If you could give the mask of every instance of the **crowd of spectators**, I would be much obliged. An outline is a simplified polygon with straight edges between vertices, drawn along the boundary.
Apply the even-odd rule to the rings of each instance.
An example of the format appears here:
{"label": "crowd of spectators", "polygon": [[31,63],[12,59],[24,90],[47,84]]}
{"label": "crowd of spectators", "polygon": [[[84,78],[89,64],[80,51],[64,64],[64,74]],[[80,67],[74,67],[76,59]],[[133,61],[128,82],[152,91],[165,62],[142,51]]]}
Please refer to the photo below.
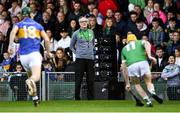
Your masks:
{"label": "crowd of spectators", "polygon": [[[180,0],[113,0],[107,0],[105,1],[116,4],[106,10],[105,16],[99,9],[100,9],[99,5],[101,4],[102,0],[1,0],[0,5],[0,62],[2,66],[2,70],[7,72],[10,71],[15,71],[15,67],[17,62],[19,62],[18,54],[18,50],[19,46],[18,41],[14,42],[14,52],[10,53],[7,52],[7,49],[9,41],[9,35],[14,24],[21,21],[22,17],[21,12],[24,7],[28,6],[32,9],[30,16],[32,18],[43,26],[51,41],[50,48],[54,55],[54,59],[46,59],[46,52],[44,48],[44,43],[42,40],[41,52],[43,56],[45,64],[43,65],[46,70],[47,66],[44,66],[48,63],[52,67],[47,69],[50,71],[65,71],[67,66],[72,64],[75,56],[69,48],[72,35],[79,27],[78,19],[82,16],[86,16],[89,20],[89,28],[93,30],[96,38],[108,36],[112,37],[116,41],[115,45],[118,53],[121,53],[122,46],[126,45],[126,38],[127,32],[131,32],[136,35],[137,39],[143,39],[148,40],[151,44],[152,48],[152,52],[159,62],[154,66],[152,66],[152,71],[157,72],[161,72],[168,63],[168,56],[172,54],[178,54],[180,43]],[[120,55],[118,54],[117,62],[118,62],[120,66]],[[176,59],[178,60],[176,62],[179,66],[179,54]]]}

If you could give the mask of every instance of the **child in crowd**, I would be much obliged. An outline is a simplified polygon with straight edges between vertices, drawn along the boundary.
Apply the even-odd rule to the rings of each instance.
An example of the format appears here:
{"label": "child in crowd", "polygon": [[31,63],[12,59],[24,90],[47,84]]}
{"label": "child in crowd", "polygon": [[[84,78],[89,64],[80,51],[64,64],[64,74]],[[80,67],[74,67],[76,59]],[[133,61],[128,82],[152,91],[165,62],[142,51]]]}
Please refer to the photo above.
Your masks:
{"label": "child in crowd", "polygon": [[9,76],[8,78],[9,80],[8,79],[11,88],[14,94],[15,98],[15,100],[19,101],[23,101],[27,100],[27,91],[25,85],[25,80],[28,78],[27,75],[22,73],[24,71],[22,66],[20,62],[17,62],[15,65],[15,72],[18,72],[16,73],[15,73]]}
{"label": "child in crowd", "polygon": [[2,65],[3,71],[7,72],[10,71],[11,61],[12,63],[12,58],[11,58],[9,53],[7,52],[6,51],[3,55],[4,59],[2,62]]}
{"label": "child in crowd", "polygon": [[64,49],[59,47],[60,48],[57,48],[55,55],[55,57],[53,59],[53,63],[55,66],[55,71],[64,71],[66,67],[66,65],[70,63],[70,60],[69,59],[66,55],[64,51]]}

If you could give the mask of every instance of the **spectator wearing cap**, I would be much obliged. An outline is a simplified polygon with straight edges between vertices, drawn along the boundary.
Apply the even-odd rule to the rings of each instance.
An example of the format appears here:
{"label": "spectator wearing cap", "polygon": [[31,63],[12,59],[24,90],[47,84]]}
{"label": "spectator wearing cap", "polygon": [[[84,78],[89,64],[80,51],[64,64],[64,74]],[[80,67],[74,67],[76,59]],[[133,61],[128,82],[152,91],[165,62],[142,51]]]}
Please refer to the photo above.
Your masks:
{"label": "spectator wearing cap", "polygon": [[70,49],[69,50],[71,38],[70,37],[68,34],[67,28],[62,28],[59,33],[59,34],[61,37],[61,38],[57,43],[55,47],[55,50],[60,47],[64,49],[66,54],[72,58],[72,53]]}
{"label": "spectator wearing cap", "polygon": [[80,18],[79,19],[80,29],[79,29],[73,33],[70,45],[70,48],[72,51],[76,56],[75,67],[76,68],[75,71],[76,75],[75,80],[75,100],[80,100],[80,93],[81,85],[83,78],[85,72],[86,72],[87,90],[87,96],[88,100],[90,100],[94,99],[94,78],[95,74],[94,69],[94,34],[92,30],[90,29],[88,29],[88,20],[86,17],[82,17]]}

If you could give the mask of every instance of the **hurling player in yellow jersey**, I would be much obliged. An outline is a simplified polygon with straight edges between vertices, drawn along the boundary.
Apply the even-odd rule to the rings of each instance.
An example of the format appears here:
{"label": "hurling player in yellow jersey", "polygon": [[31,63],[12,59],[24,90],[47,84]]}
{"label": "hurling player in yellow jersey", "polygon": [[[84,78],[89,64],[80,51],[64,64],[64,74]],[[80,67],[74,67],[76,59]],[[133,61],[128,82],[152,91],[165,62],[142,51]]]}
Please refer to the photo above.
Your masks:
{"label": "hurling player in yellow jersey", "polygon": [[29,77],[26,81],[27,86],[29,95],[32,96],[33,101],[35,106],[38,106],[40,102],[38,97],[37,95],[37,91],[36,82],[38,82],[40,80],[41,76],[41,71],[42,57],[40,53],[40,47],[41,37],[44,39],[45,43],[45,47],[47,52],[49,56],[51,55],[49,47],[50,42],[48,37],[44,30],[44,28],[38,23],[29,17],[31,10],[29,7],[26,7],[22,9],[23,20],[20,22],[16,24],[15,24],[10,34],[10,39],[8,51],[10,52],[12,48],[12,45],[14,41],[15,37],[17,37],[19,41],[20,45],[19,51],[20,59],[21,62],[24,68],[27,72]]}
{"label": "hurling player in yellow jersey", "polygon": [[122,50],[121,56],[122,60],[122,71],[125,78],[126,86],[126,90],[131,90],[129,79],[129,77],[131,81],[135,86],[135,88],[141,97],[145,100],[147,107],[152,107],[152,103],[150,99],[146,93],[143,89],[140,84],[140,78],[143,77],[143,78],[148,90],[154,99],[160,103],[163,103],[163,100],[156,95],[154,87],[151,80],[151,74],[149,65],[147,59],[149,58],[152,62],[156,63],[156,59],[155,58],[151,56],[151,47],[149,42],[144,40],[137,40],[136,36],[133,34],[128,34],[127,37],[127,44]]}

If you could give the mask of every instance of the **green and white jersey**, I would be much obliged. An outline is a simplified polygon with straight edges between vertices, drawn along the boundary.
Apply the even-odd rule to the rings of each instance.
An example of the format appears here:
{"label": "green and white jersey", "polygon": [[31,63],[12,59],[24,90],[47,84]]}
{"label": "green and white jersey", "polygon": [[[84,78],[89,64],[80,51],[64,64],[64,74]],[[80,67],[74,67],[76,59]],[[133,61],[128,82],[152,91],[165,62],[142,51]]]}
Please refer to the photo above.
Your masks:
{"label": "green and white jersey", "polygon": [[125,46],[122,50],[121,56],[122,62],[126,62],[127,66],[128,66],[134,63],[141,61],[143,61],[147,60],[147,58],[144,46],[144,41],[140,40],[136,40],[138,41],[132,41]]}

